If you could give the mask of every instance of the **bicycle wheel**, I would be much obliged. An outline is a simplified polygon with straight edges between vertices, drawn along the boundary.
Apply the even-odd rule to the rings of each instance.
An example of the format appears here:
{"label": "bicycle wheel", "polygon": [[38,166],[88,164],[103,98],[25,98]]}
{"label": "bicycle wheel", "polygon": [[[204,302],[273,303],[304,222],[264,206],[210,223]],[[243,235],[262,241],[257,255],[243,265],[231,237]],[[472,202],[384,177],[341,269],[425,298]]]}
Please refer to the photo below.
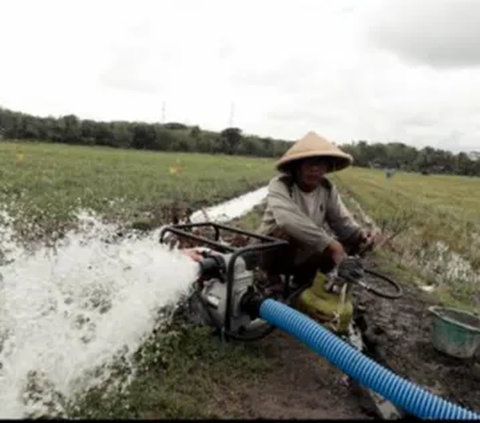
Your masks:
{"label": "bicycle wheel", "polygon": [[403,295],[403,291],[399,284],[395,281],[387,276],[372,270],[364,269],[365,276],[368,276],[364,279],[359,281],[358,283],[361,287],[374,294],[381,297],[388,299],[395,299],[399,298]]}

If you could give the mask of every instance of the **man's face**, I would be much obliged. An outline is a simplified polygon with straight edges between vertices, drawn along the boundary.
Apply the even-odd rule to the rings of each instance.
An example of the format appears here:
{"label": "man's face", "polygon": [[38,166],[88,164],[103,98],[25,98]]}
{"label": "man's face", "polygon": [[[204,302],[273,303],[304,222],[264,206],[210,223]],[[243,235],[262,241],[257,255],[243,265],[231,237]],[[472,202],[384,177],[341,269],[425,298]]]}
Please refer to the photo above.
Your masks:
{"label": "man's face", "polygon": [[299,178],[302,184],[308,189],[315,189],[320,183],[323,177],[328,170],[328,164],[326,160],[322,158],[314,158],[310,159],[306,159],[302,161],[299,167]]}

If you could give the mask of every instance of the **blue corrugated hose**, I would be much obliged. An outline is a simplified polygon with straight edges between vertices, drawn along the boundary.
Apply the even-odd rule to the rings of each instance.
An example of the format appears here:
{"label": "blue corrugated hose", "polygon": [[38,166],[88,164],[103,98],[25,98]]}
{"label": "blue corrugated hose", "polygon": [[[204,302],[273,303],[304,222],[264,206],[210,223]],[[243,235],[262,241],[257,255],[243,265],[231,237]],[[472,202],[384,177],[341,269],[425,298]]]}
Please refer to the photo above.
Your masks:
{"label": "blue corrugated hose", "polygon": [[377,363],[335,335],[307,316],[288,306],[272,299],[267,299],[260,305],[260,318],[283,330],[298,339],[320,355],[324,357],[363,386],[368,387],[410,414],[423,419],[468,419],[473,420],[480,419],[480,415],[447,401],[400,377]]}

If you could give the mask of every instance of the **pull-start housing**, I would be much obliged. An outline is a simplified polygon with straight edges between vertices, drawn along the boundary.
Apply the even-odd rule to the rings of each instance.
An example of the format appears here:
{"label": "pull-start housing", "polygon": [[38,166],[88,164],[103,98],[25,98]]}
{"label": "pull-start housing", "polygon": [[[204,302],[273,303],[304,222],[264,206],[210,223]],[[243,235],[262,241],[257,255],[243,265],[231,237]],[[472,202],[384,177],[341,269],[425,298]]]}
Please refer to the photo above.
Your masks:
{"label": "pull-start housing", "polygon": [[[221,329],[224,324],[228,306],[228,286],[226,278],[226,270],[232,258],[232,254],[209,253],[200,263],[200,277],[197,282],[197,297],[203,306],[200,309],[200,313],[203,314],[203,323]],[[233,278],[231,282],[230,330],[233,332],[240,332],[246,330],[247,326],[251,324],[252,320],[248,314],[242,309],[242,301],[249,290],[253,289],[254,281],[254,272],[247,269],[247,265],[245,261],[242,257],[238,257],[235,262],[233,268]]]}

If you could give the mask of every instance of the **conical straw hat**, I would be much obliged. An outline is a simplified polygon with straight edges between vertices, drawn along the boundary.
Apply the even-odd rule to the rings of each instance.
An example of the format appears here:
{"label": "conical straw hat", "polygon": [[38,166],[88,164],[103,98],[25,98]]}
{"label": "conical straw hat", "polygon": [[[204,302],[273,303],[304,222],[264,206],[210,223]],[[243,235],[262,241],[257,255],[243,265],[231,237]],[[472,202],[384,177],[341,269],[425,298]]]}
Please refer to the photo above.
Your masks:
{"label": "conical straw hat", "polygon": [[353,163],[353,157],[341,150],[332,143],[313,132],[310,132],[299,140],[288,150],[284,154],[276,163],[275,166],[277,170],[283,172],[287,171],[287,165],[295,161],[302,159],[316,157],[324,157],[330,159],[332,165],[327,172],[332,172],[341,170],[349,166]]}

